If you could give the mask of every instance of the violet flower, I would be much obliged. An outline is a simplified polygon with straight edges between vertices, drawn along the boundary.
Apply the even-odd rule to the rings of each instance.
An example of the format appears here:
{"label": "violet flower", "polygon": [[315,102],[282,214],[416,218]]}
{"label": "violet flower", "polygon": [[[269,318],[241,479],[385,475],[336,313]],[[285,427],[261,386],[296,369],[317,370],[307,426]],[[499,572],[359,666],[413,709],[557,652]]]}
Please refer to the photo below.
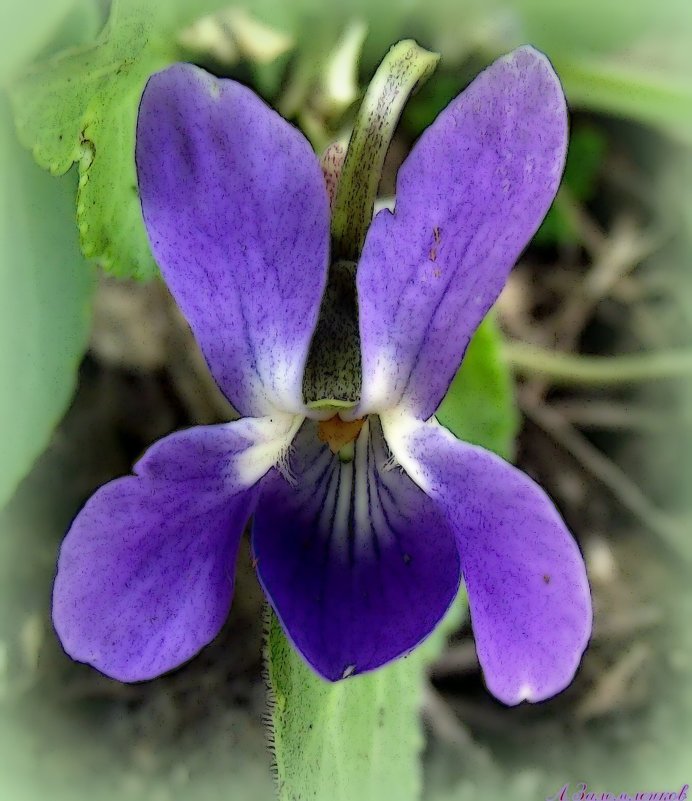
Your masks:
{"label": "violet flower", "polygon": [[152,445],[129,476],[102,486],[78,514],[62,546],[54,592],[54,624],[67,653],[122,681],[148,680],[185,662],[216,636],[230,609],[238,541],[253,514],[252,546],[260,582],[288,637],[314,670],[330,681],[376,668],[410,651],[430,633],[449,607],[464,576],[480,662],[490,691],[507,704],[546,699],[570,683],[590,634],[591,606],[584,566],[577,546],[545,493],[530,478],[485,449],[460,442],[433,418],[475,330],[499,294],[510,269],[542,220],[559,186],[567,142],[566,106],[559,83],[546,58],[526,46],[497,61],[448,106],[418,141],[398,173],[395,213],[384,209],[373,218],[357,267],[355,291],[348,292],[349,265],[330,265],[330,206],[321,164],[302,135],[247,88],[188,65],[175,65],[151,77],[140,104],[136,156],[142,207],[153,253],[223,392],[243,417],[238,421],[177,432]]}

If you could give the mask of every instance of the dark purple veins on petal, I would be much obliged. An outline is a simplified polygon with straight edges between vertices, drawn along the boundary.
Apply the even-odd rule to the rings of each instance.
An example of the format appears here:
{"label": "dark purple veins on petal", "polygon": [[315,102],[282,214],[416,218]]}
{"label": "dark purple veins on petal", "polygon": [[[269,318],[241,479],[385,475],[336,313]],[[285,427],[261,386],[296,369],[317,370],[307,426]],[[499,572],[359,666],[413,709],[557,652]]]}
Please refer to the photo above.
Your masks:
{"label": "dark purple veins on petal", "polygon": [[267,475],[253,527],[253,544],[260,580],[289,638],[317,672],[331,681],[375,668],[411,650],[434,629],[456,594],[460,579],[458,554],[453,534],[433,502],[399,469],[388,469],[389,453],[377,418],[369,418],[357,440],[353,461],[344,463],[317,439],[316,424],[307,421],[298,435],[290,467],[297,481],[292,487],[277,470]]}

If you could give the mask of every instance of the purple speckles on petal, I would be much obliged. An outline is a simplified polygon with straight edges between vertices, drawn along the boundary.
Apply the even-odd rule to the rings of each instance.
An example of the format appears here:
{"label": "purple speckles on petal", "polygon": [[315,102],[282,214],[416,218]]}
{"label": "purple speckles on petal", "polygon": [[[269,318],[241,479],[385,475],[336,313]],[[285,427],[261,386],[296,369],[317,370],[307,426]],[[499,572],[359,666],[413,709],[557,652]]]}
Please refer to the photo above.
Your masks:
{"label": "purple speckles on petal", "polygon": [[561,691],[571,682],[589,638],[592,619],[591,600],[584,564],[577,546],[546,493],[525,474],[484,449],[461,442],[435,422],[426,423],[394,416],[383,421],[388,441],[404,468],[439,502],[457,538],[479,659],[490,691],[506,704],[543,700]]}
{"label": "purple speckles on petal", "polygon": [[136,162],[144,218],[153,254],[171,291],[192,328],[219,386],[240,413],[261,416],[276,408],[297,413],[302,407],[302,373],[326,280],[329,245],[329,202],[320,164],[305,137],[248,89],[232,80],[217,79],[193,65],[175,65],[150,78],[142,98],[138,120]]}
{"label": "purple speckles on petal", "polygon": [[282,426],[269,421],[247,419],[225,425],[198,427],[170,435],[153,445],[136,466],[137,475],[119,479],[100,488],[76,517],[62,545],[53,597],[53,621],[66,651],[76,660],[87,662],[108,675],[126,682],[149,679],[177,666],[193,656],[217,634],[230,609],[238,543],[258,497],[255,481],[263,475],[262,459],[252,458],[257,447],[264,457],[274,447],[273,464],[284,446]]}
{"label": "purple speckles on petal", "polygon": [[375,218],[368,233],[357,274],[363,371],[363,400],[355,415],[382,411],[400,404],[422,420],[430,417],[440,403],[460,363],[471,336],[499,294],[514,263],[547,212],[558,187],[564,163],[567,141],[567,117],[564,97],[558,80],[545,56],[526,46],[495,62],[440,114],[423,134],[398,172],[395,213],[383,210]]}
{"label": "purple speckles on petal", "polygon": [[87,662],[109,676],[128,682],[152,678],[185,662],[216,636],[230,609],[238,543],[253,504],[252,494],[238,496],[232,501],[218,499],[214,505],[196,484],[153,483],[129,476],[107,484],[94,495],[80,513],[62,545],[53,597],[53,619],[64,648],[75,660]]}

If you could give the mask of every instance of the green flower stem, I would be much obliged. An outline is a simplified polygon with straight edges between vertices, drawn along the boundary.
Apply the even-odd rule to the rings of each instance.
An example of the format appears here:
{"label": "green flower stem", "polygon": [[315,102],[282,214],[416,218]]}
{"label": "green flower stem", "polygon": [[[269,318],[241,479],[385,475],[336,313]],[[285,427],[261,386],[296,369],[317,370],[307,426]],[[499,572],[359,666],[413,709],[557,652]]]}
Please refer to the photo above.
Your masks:
{"label": "green flower stem", "polygon": [[692,349],[684,348],[632,355],[596,357],[561,353],[519,342],[507,342],[502,350],[510,366],[519,374],[545,377],[555,384],[566,386],[608,386],[665,379],[692,378]]}
{"label": "green flower stem", "polygon": [[439,55],[425,50],[411,40],[405,40],[393,46],[384,58],[370,84],[356,118],[334,203],[332,218],[332,259],[357,261],[370,224],[384,160],[395,129],[404,106],[411,93],[431,75],[439,60]]}

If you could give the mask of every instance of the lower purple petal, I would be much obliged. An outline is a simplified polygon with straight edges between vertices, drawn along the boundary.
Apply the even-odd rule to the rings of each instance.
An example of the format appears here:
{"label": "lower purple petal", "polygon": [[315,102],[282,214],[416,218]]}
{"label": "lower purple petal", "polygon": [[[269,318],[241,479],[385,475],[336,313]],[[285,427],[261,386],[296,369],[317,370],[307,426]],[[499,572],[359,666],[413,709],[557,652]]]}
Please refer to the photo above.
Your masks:
{"label": "lower purple petal", "polygon": [[317,438],[316,425],[307,421],[296,439],[290,470],[296,481],[292,485],[277,471],[272,471],[263,482],[262,499],[254,519],[253,544],[260,580],[289,638],[316,672],[332,681],[374,669],[412,649],[432,631],[456,595],[460,579],[459,558],[453,533],[435,504],[400,470],[387,469],[389,455],[377,418],[370,418],[360,433],[352,462],[343,463]]}
{"label": "lower purple petal", "polygon": [[[238,544],[257,497],[255,482],[267,468],[263,467],[272,437],[278,434],[277,455],[286,446],[281,437],[286,421],[266,420],[244,420],[225,425],[201,427],[173,434],[152,446],[135,468],[138,475],[117,479],[98,490],[77,516],[61,548],[53,599],[53,621],[66,653],[123,682],[153,678],[187,661],[215,637],[228,614],[232,597]],[[259,458],[252,452],[258,446]]]}
{"label": "lower purple petal", "polygon": [[402,467],[433,497],[438,499],[456,533],[479,658],[489,690],[506,704],[544,700],[563,690],[573,678],[591,632],[592,614],[590,594],[583,560],[575,542],[548,496],[528,476],[486,450],[459,441],[440,425],[392,417],[382,418],[386,437]]}

